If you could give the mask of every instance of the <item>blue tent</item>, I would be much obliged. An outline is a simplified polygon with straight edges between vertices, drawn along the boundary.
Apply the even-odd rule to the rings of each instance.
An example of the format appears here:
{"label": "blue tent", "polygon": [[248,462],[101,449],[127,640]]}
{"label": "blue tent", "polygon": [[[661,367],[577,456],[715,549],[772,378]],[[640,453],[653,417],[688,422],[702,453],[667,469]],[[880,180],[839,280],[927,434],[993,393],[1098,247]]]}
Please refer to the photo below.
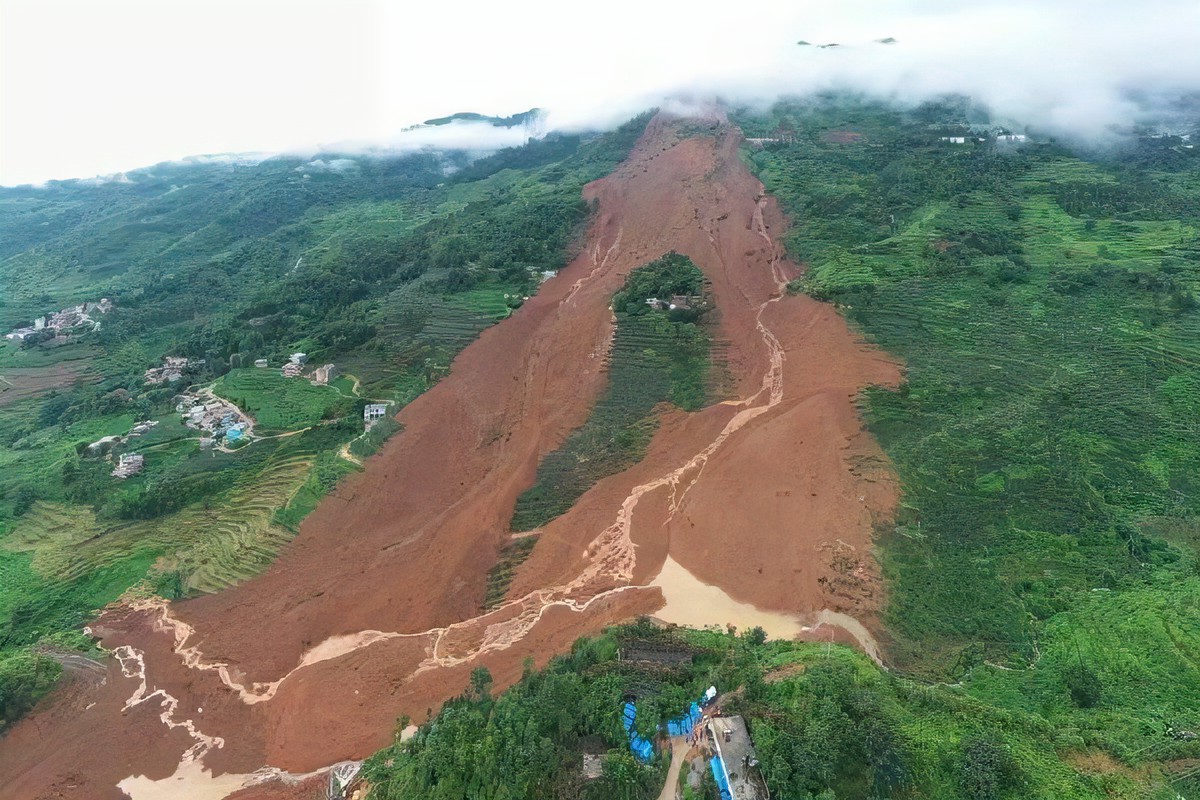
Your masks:
{"label": "blue tent", "polygon": [[[653,755],[653,747],[652,743],[638,735],[634,728],[636,717],[636,710],[634,702],[626,702],[623,711],[623,724],[626,735],[629,739],[632,752],[643,762],[649,762]],[[666,724],[666,730],[669,736],[686,736],[701,722],[703,714],[699,704],[694,702],[682,715],[670,720]]]}

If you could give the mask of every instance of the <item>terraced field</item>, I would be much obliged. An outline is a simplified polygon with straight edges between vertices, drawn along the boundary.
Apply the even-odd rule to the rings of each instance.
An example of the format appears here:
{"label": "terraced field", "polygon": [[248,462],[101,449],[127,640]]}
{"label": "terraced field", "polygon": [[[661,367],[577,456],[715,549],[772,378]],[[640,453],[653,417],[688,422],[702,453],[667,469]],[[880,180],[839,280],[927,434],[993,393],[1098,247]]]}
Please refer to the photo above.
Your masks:
{"label": "terraced field", "polygon": [[[167,588],[170,595],[217,591],[246,579],[262,570],[295,532],[283,522],[302,518],[306,508],[291,509],[298,497],[307,509],[316,504],[318,487],[310,485],[318,453],[325,448],[325,441],[298,436],[280,440],[267,440],[244,452],[221,457],[227,463],[246,456],[245,473],[229,490],[212,499],[158,519],[144,521],[98,520],[92,508],[49,502],[36,502],[0,545],[0,619],[10,619],[5,635],[32,642],[43,632],[81,624],[93,610],[113,601],[131,585]],[[218,458],[203,466],[219,469]]]}
{"label": "terraced field", "polygon": [[[1022,729],[1006,728],[999,737],[1021,761],[1028,796],[1175,797],[1195,792],[1195,773],[1174,762],[1196,757],[1195,746],[1163,732],[1196,719],[1194,657],[1200,646],[1198,608],[1182,596],[1195,590],[1200,490],[1196,434],[1200,427],[1200,259],[1200,207],[1195,194],[1198,163],[1154,138],[1138,142],[1139,156],[1160,165],[1148,170],[1119,156],[1087,161],[1047,142],[1009,150],[985,144],[958,149],[939,147],[925,128],[897,113],[857,110],[875,123],[864,143],[832,146],[819,135],[843,111],[794,116],[806,131],[796,143],[749,153],[765,183],[797,220],[788,246],[812,262],[808,275],[792,287],[834,301],[867,336],[904,360],[908,375],[899,391],[869,391],[865,406],[870,427],[896,466],[904,491],[899,518],[880,535],[893,669],[961,684],[963,695],[988,715],[1029,714]],[[1085,767],[1091,787],[1067,786],[1062,759],[1078,766],[1101,754],[1112,762],[1100,775]],[[1053,751],[1029,746],[1036,730],[1055,731]]]}
{"label": "terraced field", "polygon": [[317,424],[341,408],[350,406],[337,390],[329,386],[315,386],[302,378],[286,378],[274,369],[243,368],[232,370],[215,383],[213,390],[215,394],[233,403],[254,418],[258,432],[283,431],[293,430]]}
{"label": "terraced field", "polygon": [[394,399],[401,407],[424,391],[446,372],[454,357],[483,330],[510,314],[520,287],[493,282],[447,296],[441,288],[444,274],[430,273],[394,292],[381,304],[375,320],[376,336],[370,349],[351,358],[347,363],[347,369],[370,377],[364,381],[363,392],[372,397]]}

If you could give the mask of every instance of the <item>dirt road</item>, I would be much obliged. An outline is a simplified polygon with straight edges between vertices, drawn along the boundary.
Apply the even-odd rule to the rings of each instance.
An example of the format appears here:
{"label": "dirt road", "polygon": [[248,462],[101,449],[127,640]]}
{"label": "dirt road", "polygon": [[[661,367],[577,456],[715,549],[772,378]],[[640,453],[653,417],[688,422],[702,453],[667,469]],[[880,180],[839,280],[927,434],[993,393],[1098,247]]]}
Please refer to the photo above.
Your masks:
{"label": "dirt road", "polygon": [[[663,591],[652,585],[669,558],[701,584],[720,588],[734,604],[811,621],[825,609],[872,627],[880,599],[870,531],[894,509],[897,488],[882,454],[864,431],[852,400],[865,385],[898,381],[897,366],[856,339],[832,308],[782,291],[799,269],[783,259],[777,240],[784,221],[737,156],[740,133],[714,120],[711,135],[682,139],[671,119],[654,119],[625,164],[584,191],[600,205],[585,251],[506,321],[487,330],[457,358],[448,377],[400,412],[404,430],[323,501],[268,572],[227,592],[175,604],[137,602],[107,611],[93,630],[118,656],[101,690],[58,695],[0,741],[0,783],[12,798],[55,796],[142,797],[219,798],[239,787],[254,786],[253,796],[270,796],[284,769],[296,779],[335,762],[367,755],[390,741],[395,719],[403,713],[419,721],[465,687],[472,668],[488,666],[500,690],[519,678],[526,657],[541,665],[580,635],[664,606]],[[567,514],[547,525],[500,607],[481,614],[487,573],[509,534],[507,526],[517,495],[532,483],[538,461],[584,421],[605,380],[603,364],[614,321],[607,304],[630,270],[671,250],[690,255],[710,280],[738,399],[692,414],[668,413],[641,463],[594,486]]]}
{"label": "dirt road", "polygon": [[691,748],[684,736],[671,737],[671,759],[663,789],[660,793],[658,800],[677,800],[679,789],[679,780],[680,772],[685,757]]}

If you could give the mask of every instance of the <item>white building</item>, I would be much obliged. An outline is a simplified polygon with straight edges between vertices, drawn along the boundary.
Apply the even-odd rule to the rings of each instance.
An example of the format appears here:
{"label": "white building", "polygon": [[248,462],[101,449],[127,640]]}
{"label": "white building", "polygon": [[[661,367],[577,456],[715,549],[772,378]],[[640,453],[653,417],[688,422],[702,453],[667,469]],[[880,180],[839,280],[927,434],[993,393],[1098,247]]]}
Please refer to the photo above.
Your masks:
{"label": "white building", "polygon": [[384,403],[369,403],[364,408],[363,416],[364,422],[368,428],[376,421],[385,417],[387,413],[388,405]]}

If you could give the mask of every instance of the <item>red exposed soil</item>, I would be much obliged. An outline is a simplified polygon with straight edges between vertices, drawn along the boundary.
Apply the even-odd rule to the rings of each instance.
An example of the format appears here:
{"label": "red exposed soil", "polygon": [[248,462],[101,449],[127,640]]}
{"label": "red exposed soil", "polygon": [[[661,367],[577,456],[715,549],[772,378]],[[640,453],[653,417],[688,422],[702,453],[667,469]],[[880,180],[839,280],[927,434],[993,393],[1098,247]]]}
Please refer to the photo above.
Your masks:
{"label": "red exposed soil", "polygon": [[857,143],[863,140],[863,134],[859,132],[844,130],[832,130],[824,133],[823,138],[826,142],[841,144]]}
{"label": "red exposed soil", "polygon": [[[797,268],[783,260],[775,239],[784,221],[737,156],[740,133],[721,124],[713,137],[680,139],[671,121],[658,116],[624,165],[584,191],[600,203],[587,250],[508,320],[488,330],[459,356],[447,378],[402,411],[405,430],[319,506],[272,569],[224,593],[172,605],[134,604],[106,612],[94,630],[122,658],[98,690],[63,690],[0,741],[0,782],[6,797],[120,797],[116,783],[137,774],[161,779],[173,773],[186,748],[214,773],[251,773],[265,765],[302,774],[348,758],[361,758],[391,741],[395,719],[405,713],[418,722],[466,686],[471,669],[487,665],[500,689],[518,680],[526,657],[541,665],[579,636],[662,606],[662,593],[648,585],[669,555],[699,579],[760,608],[803,615],[830,608],[871,624],[880,599],[871,545],[872,524],[893,510],[897,490],[881,452],[864,433],[852,399],[865,385],[898,381],[898,367],[855,337],[831,307],[780,292]],[[497,557],[517,495],[533,482],[538,461],[584,421],[603,384],[603,362],[614,322],[607,303],[630,270],[672,249],[690,256],[710,278],[739,399],[694,414],[668,413],[642,463],[593,487],[567,514],[547,526],[501,607],[481,616],[487,573]],[[238,796],[288,797],[296,788],[266,783]],[[178,785],[177,797],[211,797],[195,781]],[[136,701],[143,664],[148,687]]]}

